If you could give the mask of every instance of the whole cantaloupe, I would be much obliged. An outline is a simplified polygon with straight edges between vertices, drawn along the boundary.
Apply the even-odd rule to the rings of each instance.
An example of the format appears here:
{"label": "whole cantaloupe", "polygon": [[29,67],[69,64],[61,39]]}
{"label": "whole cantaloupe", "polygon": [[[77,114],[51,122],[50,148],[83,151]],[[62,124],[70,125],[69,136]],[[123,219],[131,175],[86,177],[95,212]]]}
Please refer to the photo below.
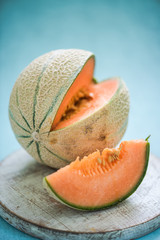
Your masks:
{"label": "whole cantaloupe", "polygon": [[9,111],[9,115],[12,128],[18,141],[26,150],[30,154],[39,162],[55,168],[59,168],[64,166],[74,160],[78,156],[82,157],[89,154],[97,149],[101,150],[107,147],[115,147],[122,137],[127,127],[129,107],[129,95],[125,84],[121,79],[116,78],[109,79],[100,83],[96,83],[93,77],[95,59],[93,54],[87,51],[74,49],[56,50],[43,55],[31,62],[22,72],[18,78],[13,88],[10,98]]}

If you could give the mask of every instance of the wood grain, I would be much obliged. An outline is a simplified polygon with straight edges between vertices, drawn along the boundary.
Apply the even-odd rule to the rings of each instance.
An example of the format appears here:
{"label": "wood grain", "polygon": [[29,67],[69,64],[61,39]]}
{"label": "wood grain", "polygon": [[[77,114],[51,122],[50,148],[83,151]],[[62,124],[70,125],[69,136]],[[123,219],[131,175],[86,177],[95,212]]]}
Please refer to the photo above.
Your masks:
{"label": "wood grain", "polygon": [[94,212],[84,212],[71,209],[66,206],[62,205],[51,198],[42,186],[42,181],[43,177],[53,172],[53,169],[44,166],[37,163],[23,150],[19,150],[18,152],[14,153],[1,162],[0,169],[0,215],[8,222],[15,227],[24,232],[41,239],[54,239],[58,240],[60,239],[81,240],[90,239],[95,240],[102,239],[131,239],[140,237],[151,232],[160,227],[160,160],[151,154],[147,174],[144,180],[136,192],[126,200],[116,206],[112,207],[108,209]]}

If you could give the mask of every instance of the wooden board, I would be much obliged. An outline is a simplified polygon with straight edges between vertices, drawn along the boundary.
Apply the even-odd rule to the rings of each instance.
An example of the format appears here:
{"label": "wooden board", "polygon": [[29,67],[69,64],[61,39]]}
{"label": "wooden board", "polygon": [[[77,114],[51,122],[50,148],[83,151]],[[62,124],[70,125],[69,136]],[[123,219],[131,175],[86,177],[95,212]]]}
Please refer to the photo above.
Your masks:
{"label": "wooden board", "polygon": [[147,174],[144,180],[136,192],[129,198],[118,205],[105,210],[93,212],[84,212],[71,209],[66,206],[62,205],[51,198],[42,186],[42,178],[54,171],[52,169],[41,165],[35,162],[23,149],[6,158],[0,165],[0,215],[9,223],[20,230],[31,235],[39,238],[48,240],[53,239],[59,240],[60,239],[80,240],[90,239],[94,240],[113,239],[131,239],[140,237],[151,232],[160,227],[160,160],[151,154]]}

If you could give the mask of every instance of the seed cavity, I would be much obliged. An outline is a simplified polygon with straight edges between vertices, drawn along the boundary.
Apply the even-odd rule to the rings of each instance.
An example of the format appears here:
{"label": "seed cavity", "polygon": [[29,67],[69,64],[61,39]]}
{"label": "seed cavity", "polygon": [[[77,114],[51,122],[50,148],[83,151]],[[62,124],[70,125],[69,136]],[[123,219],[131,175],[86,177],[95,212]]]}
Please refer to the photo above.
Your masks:
{"label": "seed cavity", "polygon": [[87,106],[87,102],[93,99],[94,98],[94,94],[90,92],[89,93],[87,89],[80,89],[71,99],[65,110],[65,111],[62,116],[60,121],[63,121],[68,119],[72,116],[71,115],[75,114],[82,108],[88,107]]}
{"label": "seed cavity", "polygon": [[72,168],[75,170],[81,175],[85,177],[88,177],[101,174],[106,174],[106,173],[111,171],[118,162],[118,160],[120,161],[121,159],[119,155],[120,155],[120,151],[118,147],[118,149],[113,149],[105,148],[101,154],[99,150],[98,150],[87,157],[88,156],[82,157],[84,158],[80,160],[80,159],[78,156],[75,162],[71,163]]}
{"label": "seed cavity", "polygon": [[108,162],[112,163],[113,161],[118,160],[119,160],[119,152],[116,152],[112,153],[110,156],[109,154],[108,161]]}

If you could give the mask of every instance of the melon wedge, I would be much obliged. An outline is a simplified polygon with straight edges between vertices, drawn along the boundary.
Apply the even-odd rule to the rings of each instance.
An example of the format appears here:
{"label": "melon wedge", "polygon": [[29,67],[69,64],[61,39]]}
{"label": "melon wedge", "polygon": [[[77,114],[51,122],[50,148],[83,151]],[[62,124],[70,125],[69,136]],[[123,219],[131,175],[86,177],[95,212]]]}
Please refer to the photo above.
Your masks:
{"label": "melon wedge", "polygon": [[98,150],[81,160],[77,159],[69,165],[44,178],[44,185],[53,198],[70,207],[82,210],[93,210],[105,208],[118,203],[127,198],[135,191],[142,181],[145,175],[147,168],[149,157],[150,145],[147,138],[146,140],[139,140],[123,141],[118,148],[114,149],[105,148],[101,154]]}

